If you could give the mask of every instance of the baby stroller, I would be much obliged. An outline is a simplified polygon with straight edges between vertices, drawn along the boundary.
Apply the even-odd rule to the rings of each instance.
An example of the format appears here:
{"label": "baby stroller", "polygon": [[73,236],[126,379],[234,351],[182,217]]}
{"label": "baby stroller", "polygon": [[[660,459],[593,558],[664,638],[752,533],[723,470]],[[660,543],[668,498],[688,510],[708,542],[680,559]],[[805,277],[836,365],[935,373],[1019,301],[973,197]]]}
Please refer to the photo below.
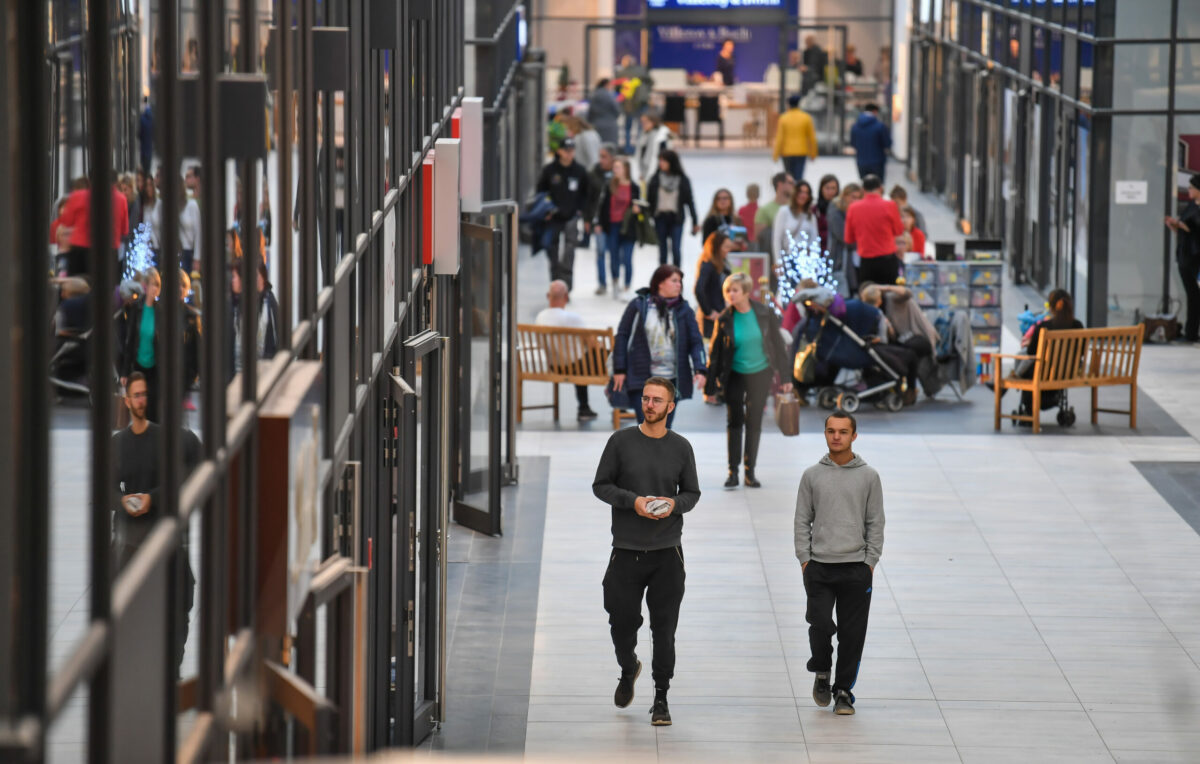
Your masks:
{"label": "baby stroller", "polygon": [[[828,410],[840,408],[850,414],[859,410],[862,400],[875,399],[876,405],[892,412],[899,412],[904,406],[903,394],[907,386],[906,380],[881,357],[872,343],[867,342],[831,313],[826,313],[823,320],[839,330],[845,338],[859,346],[870,358],[874,365],[858,370],[841,369],[834,384],[818,388],[816,399],[819,406]],[[849,375],[856,381],[840,385],[835,382],[853,371],[861,372]]]}

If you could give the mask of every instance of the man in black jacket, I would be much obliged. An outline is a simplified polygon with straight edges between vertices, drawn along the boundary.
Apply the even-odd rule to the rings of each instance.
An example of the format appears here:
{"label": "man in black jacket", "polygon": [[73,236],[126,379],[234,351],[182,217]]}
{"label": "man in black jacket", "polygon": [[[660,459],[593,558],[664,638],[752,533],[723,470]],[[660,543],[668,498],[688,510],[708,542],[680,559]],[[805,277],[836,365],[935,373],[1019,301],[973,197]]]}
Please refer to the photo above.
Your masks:
{"label": "man in black jacket", "polygon": [[668,414],[674,409],[675,386],[661,377],[650,377],[643,386],[641,403],[645,421],[637,427],[615,431],[605,447],[593,484],[594,495],[611,506],[613,547],[603,584],[605,609],[609,614],[611,636],[622,673],[614,695],[614,704],[626,708],[634,698],[634,684],[642,669],[635,652],[637,633],[643,621],[641,614],[643,595],[649,610],[653,647],[652,673],[656,691],[650,722],[657,727],[672,724],[666,696],[675,666],[674,636],[684,591],[685,570],[681,542],[683,515],[694,507],[700,496],[694,453],[689,441],[665,427]]}
{"label": "man in black jacket", "polygon": [[571,288],[573,284],[574,251],[578,238],[578,217],[586,210],[589,193],[588,172],[574,160],[575,150],[574,140],[568,138],[563,141],[556,153],[556,159],[544,167],[537,185],[537,191],[547,193],[557,209],[549,215],[545,231],[546,251],[549,260],[550,280],[561,279]]}

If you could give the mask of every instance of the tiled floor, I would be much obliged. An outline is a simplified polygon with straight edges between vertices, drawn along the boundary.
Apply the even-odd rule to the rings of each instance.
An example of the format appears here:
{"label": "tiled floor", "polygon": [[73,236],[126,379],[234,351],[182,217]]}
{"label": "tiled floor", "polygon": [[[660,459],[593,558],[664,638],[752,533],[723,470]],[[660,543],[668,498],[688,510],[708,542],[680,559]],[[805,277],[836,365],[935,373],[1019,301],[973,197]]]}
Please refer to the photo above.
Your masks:
{"label": "tiled floor", "polygon": [[[1173,506],[1189,506],[1187,463],[1200,463],[1200,352],[1186,347],[1146,347],[1141,364],[1142,422],[1133,432],[1116,416],[1065,431],[1051,424],[1039,438],[1010,427],[993,434],[988,391],[975,388],[961,402],[946,394],[895,415],[865,409],[857,451],[883,475],[888,521],[854,717],[837,717],[811,702],[803,589],[792,547],[792,512],[799,473],[823,453],[819,415],[806,409],[799,438],[783,439],[768,415],[759,469],[764,489],[724,491],[724,411],[693,400],[681,404],[676,426],[695,446],[704,494],[685,529],[688,581],[678,634],[678,668],[671,693],[674,727],[649,726],[650,677],[642,676],[634,705],[621,711],[610,704],[617,673],[599,589],[610,541],[608,509],[590,494],[594,469],[609,432],[604,420],[577,426],[567,390],[562,421],[554,425],[547,410],[528,413],[517,447],[546,476],[544,533],[533,540],[523,514],[512,537],[492,541],[454,527],[450,611],[465,636],[452,642],[448,705],[461,717],[445,724],[440,747],[462,752],[500,751],[558,760],[820,762],[1195,762],[1200,760],[1200,536]],[[81,634],[86,610],[86,460],[73,458],[83,434],[67,421],[54,432],[55,463],[62,468],[54,489],[52,655],[57,666]],[[719,181],[742,203],[745,183],[767,179],[774,168],[761,153],[685,153],[702,214]],[[572,306],[596,326],[615,325],[624,303],[595,295],[595,261],[580,249]],[[82,761],[85,706],[78,695],[51,734],[51,760]],[[532,321],[546,288],[545,259],[521,257],[519,316]],[[913,194],[938,241],[955,238],[952,215],[937,203]],[[510,585],[498,614],[465,594],[495,591],[494,579],[467,587],[472,575],[508,576]],[[809,166],[810,179],[830,171],[851,180],[851,161],[821,159]],[[646,249],[636,255],[635,284],[645,284],[658,258]],[[683,262],[694,265],[700,242],[687,238]],[[1031,298],[1009,286],[1007,304]],[[605,414],[598,388],[592,390],[592,406]],[[485,647],[497,666],[480,669]],[[649,634],[642,633],[640,654],[649,656]]]}
{"label": "tiled floor", "polygon": [[[549,455],[551,467],[525,752],[528,756],[584,754],[632,761],[1025,762],[1197,761],[1200,736],[1200,575],[1194,571],[1200,536],[1145,477],[1138,464],[1193,463],[1200,454],[1200,395],[1186,382],[1200,372],[1200,354],[1189,348],[1146,347],[1142,367],[1143,399],[1160,412],[1133,432],[1116,416],[1039,436],[1010,428],[992,433],[990,395],[975,389],[963,403],[939,400],[896,415],[864,411],[856,451],[881,472],[886,494],[887,540],[878,570],[855,717],[838,717],[812,703],[802,582],[791,544],[795,491],[801,471],[823,454],[819,413],[804,411],[800,438],[783,439],[768,416],[758,472],[765,488],[725,490],[724,412],[694,400],[682,403],[676,427],[695,447],[704,494],[684,528],[688,581],[677,637],[678,665],[671,692],[674,726],[652,729],[647,713],[653,682],[643,675],[635,702],[623,711],[610,704],[617,672],[599,589],[610,542],[608,508],[593,498],[589,487],[609,430],[603,421],[577,426],[568,415],[556,426],[545,412],[530,413],[518,443],[521,455]],[[759,157],[684,156],[703,202],[722,176],[740,201],[746,177],[770,174]],[[591,294],[596,282],[590,258],[580,250],[572,306],[597,325],[615,325],[622,305]],[[535,312],[545,261],[523,276],[522,314]],[[952,220],[932,202],[915,197],[939,239],[952,237]],[[639,252],[634,277],[643,282],[657,261],[652,251]],[[836,160],[820,160],[809,174],[815,178],[832,167],[845,179],[849,172]],[[647,627],[639,639],[643,660],[651,653]],[[699,244],[689,240],[684,263],[692,263]]]}

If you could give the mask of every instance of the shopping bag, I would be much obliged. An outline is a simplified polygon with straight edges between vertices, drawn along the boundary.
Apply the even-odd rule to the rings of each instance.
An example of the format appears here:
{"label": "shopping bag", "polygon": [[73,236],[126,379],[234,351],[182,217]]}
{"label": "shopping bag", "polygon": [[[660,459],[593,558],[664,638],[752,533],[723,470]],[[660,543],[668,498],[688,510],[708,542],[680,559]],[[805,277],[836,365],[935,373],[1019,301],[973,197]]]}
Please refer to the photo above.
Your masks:
{"label": "shopping bag", "polygon": [[604,393],[613,409],[618,409],[633,410],[634,406],[628,394],[628,386],[623,386],[622,390],[616,390],[614,386],[614,381],[611,375],[605,387]]}
{"label": "shopping bag", "polygon": [[775,416],[776,422],[782,434],[787,437],[798,436],[800,428],[800,403],[792,393],[777,395],[775,406]]}

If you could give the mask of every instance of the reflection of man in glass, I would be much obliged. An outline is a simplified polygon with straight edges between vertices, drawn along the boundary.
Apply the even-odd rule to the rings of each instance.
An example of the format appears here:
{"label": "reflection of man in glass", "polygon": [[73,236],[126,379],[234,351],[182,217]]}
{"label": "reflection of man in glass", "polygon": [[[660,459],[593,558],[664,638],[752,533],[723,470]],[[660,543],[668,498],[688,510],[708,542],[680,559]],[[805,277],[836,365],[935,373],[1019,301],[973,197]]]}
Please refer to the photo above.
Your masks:
{"label": "reflection of man in glass", "polygon": [[[165,498],[160,469],[160,455],[164,446],[161,426],[148,420],[148,387],[146,378],[139,372],[133,372],[127,381],[125,404],[130,414],[130,425],[111,436],[116,468],[117,508],[114,526],[113,562],[118,572],[127,565],[163,515],[162,508]],[[176,657],[177,666],[181,665],[188,629],[188,614],[192,608],[195,579],[190,566],[185,542],[182,552],[182,573],[177,612],[177,627],[179,634]],[[199,461],[200,443],[193,432],[183,429],[181,435],[185,475]]]}
{"label": "reflection of man in glass", "polygon": [[735,83],[734,60],[734,52],[735,44],[732,39],[726,38],[722,43],[716,62],[715,71],[715,75],[720,75],[720,83],[727,86]]}

